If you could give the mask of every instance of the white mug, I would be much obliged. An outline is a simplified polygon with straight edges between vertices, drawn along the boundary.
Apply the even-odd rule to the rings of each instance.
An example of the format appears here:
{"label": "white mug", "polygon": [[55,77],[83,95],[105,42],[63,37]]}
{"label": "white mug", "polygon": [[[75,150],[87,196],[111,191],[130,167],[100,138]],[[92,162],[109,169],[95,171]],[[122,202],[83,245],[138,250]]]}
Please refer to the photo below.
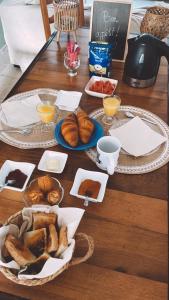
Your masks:
{"label": "white mug", "polygon": [[109,136],[105,136],[101,138],[100,138],[97,143],[97,150],[99,162],[96,163],[98,167],[104,170],[108,170],[107,171],[109,175],[113,175],[114,173],[115,168],[117,165],[119,155],[121,147],[121,142],[115,137]]}

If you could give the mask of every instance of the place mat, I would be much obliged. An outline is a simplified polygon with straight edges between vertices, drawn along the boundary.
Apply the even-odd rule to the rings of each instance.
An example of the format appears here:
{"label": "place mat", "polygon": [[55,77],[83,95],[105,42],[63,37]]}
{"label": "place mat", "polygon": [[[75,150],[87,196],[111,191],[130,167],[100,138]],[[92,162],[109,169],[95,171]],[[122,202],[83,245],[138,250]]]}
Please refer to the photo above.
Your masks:
{"label": "place mat", "polygon": [[[125,112],[131,112],[136,116],[143,117],[149,120],[154,122],[156,124],[151,124],[148,122],[144,122],[149,126],[155,131],[167,138],[167,141],[146,155],[145,156],[137,157],[132,156],[126,152],[122,149],[120,153],[118,164],[116,168],[115,167],[115,172],[119,173],[130,174],[141,174],[150,172],[159,168],[166,164],[169,160],[169,127],[164,121],[154,114],[150,112],[140,108],[132,106],[120,106],[119,111],[115,117],[113,125],[109,126],[105,125],[102,121],[104,114],[104,109],[99,109],[91,113],[90,116],[98,121],[103,126],[105,135],[109,135],[108,131],[111,127],[116,128],[131,120],[131,119],[126,117]],[[96,149],[95,147],[86,151],[86,153],[92,161],[96,163],[97,155]]]}
{"label": "place mat", "polygon": [[[57,142],[55,138],[54,137],[54,127],[50,126],[45,126],[42,124],[38,123],[31,126],[32,130],[30,134],[26,135],[20,134],[22,133],[1,132],[0,135],[0,140],[10,145],[14,146],[18,148],[26,149],[35,148],[46,148],[51,147],[57,144]],[[51,89],[37,89],[18,94],[7,99],[6,101],[10,102],[13,101],[19,101],[23,100],[28,97],[36,95],[40,95],[39,96],[42,101],[49,101],[49,100],[54,103],[55,103],[57,96],[58,91]],[[12,127],[10,127],[2,121],[3,119],[1,116],[0,121],[0,129],[9,129]]]}

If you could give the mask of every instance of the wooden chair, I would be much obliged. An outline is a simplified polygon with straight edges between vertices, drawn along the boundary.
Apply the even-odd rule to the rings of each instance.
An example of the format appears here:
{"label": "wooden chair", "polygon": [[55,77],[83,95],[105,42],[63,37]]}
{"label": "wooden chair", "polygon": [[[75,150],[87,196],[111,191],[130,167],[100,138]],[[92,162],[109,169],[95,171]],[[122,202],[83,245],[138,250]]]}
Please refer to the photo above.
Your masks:
{"label": "wooden chair", "polygon": [[53,3],[53,0],[40,0],[40,4],[42,16],[44,28],[46,40],[48,40],[51,35],[51,33],[50,24],[54,23],[54,16],[53,14],[50,18],[48,15],[47,5]]}
{"label": "wooden chair", "polygon": [[[50,18],[48,15],[47,5],[53,3],[53,0],[40,0],[40,4],[42,16],[44,26],[45,36],[47,41],[51,35],[51,33],[50,24],[54,23],[54,16],[53,14]],[[83,0],[79,0],[79,26],[82,27],[84,26],[84,9]]]}

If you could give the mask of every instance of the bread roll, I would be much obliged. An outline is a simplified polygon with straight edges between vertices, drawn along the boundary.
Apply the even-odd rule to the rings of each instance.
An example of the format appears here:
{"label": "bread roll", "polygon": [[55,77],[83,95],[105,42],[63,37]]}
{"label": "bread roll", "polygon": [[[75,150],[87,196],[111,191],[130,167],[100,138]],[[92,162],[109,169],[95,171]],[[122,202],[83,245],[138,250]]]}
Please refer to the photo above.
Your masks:
{"label": "bread roll", "polygon": [[80,140],[85,144],[87,144],[89,141],[91,137],[94,130],[94,124],[88,116],[84,111],[81,111],[77,112],[77,119],[78,123],[79,131]]}
{"label": "bread roll", "polygon": [[57,251],[58,247],[58,236],[55,225],[51,224],[50,223],[49,228],[48,240],[47,247],[47,252],[50,253],[56,251]]}
{"label": "bread roll", "polygon": [[32,231],[26,232],[24,235],[24,245],[29,248],[32,253],[37,257],[38,257],[43,253],[46,251],[47,243],[47,235],[46,228],[42,228]]}
{"label": "bread roll", "polygon": [[5,241],[5,246],[7,249],[12,258],[17,262],[19,266],[23,267],[35,261],[36,260],[36,256],[34,256],[28,248],[11,234],[8,234]]}
{"label": "bread roll", "polygon": [[63,225],[62,225],[59,232],[59,246],[57,251],[56,256],[60,256],[60,253],[61,255],[63,251],[68,247],[68,243],[67,230],[67,226]]}
{"label": "bread roll", "polygon": [[38,186],[42,192],[46,193],[51,191],[53,189],[54,183],[53,179],[48,175],[43,176],[39,177],[38,178]]}
{"label": "bread roll", "polygon": [[57,220],[57,215],[55,213],[51,213],[37,212],[32,214],[33,218],[33,230],[39,229],[41,228],[45,228],[49,226],[51,224],[55,224]]}
{"label": "bread roll", "polygon": [[61,133],[64,139],[70,146],[75,147],[78,145],[78,126],[76,116],[75,114],[69,114],[64,120],[61,126]]}

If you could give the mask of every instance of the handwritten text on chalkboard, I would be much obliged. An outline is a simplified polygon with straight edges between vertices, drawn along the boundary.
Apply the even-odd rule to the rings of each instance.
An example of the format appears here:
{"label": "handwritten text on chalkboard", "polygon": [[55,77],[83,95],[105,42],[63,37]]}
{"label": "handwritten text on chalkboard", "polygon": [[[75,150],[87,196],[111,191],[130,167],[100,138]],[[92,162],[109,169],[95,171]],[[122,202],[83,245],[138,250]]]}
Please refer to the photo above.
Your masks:
{"label": "handwritten text on chalkboard", "polygon": [[129,19],[130,17],[131,3],[112,2],[108,1],[109,2],[104,1],[94,1],[93,6],[92,24],[91,29],[91,41],[102,41],[111,43],[113,46],[112,55],[114,59],[122,60],[124,56],[125,49],[128,29]]}

